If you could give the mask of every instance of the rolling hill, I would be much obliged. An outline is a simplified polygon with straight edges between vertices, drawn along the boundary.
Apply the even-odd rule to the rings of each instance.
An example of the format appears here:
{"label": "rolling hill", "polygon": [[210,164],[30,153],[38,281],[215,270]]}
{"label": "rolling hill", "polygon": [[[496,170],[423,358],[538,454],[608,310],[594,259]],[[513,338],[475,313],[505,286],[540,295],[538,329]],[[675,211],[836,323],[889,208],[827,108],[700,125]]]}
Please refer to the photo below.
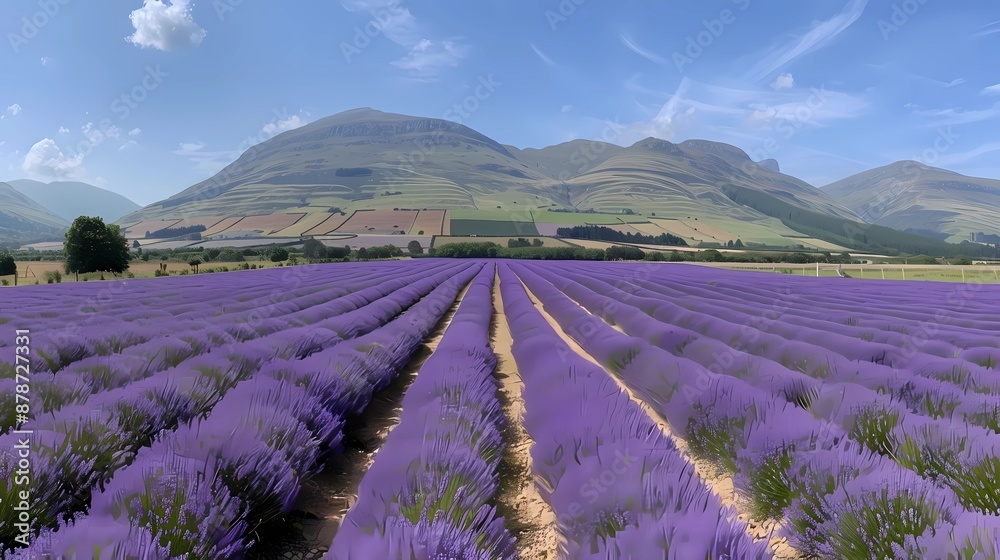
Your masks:
{"label": "rolling hill", "polygon": [[113,222],[124,216],[141,208],[138,204],[121,195],[89,184],[78,182],[59,182],[45,183],[29,180],[14,180],[6,182],[22,194],[28,197],[52,213],[70,222],[80,216],[99,216],[109,223]]}
{"label": "rolling hill", "polygon": [[448,121],[385,113],[365,108],[341,113],[284,133],[253,147],[212,178],[118,220],[124,225],[161,220],[197,221],[197,217],[253,216],[275,213],[313,214],[339,210],[348,213],[366,209],[430,208],[511,213],[529,222],[537,212],[629,214],[647,214],[691,220],[708,217],[747,222],[765,222],[771,218],[733,202],[721,191],[725,184],[757,189],[811,211],[829,213],[845,219],[860,220],[853,212],[804,182],[753,163],[743,151],[729,145],[705,141],[689,141],[677,144],[651,138],[626,148],[599,142],[575,141],[541,149],[519,149],[503,145],[463,125]]}
{"label": "rolling hill", "polygon": [[0,183],[0,243],[16,245],[38,241],[58,240],[70,225],[66,220],[53,214],[37,203],[24,195],[7,183]]}
{"label": "rolling hill", "polygon": [[954,243],[970,239],[970,234],[1000,235],[1000,181],[990,179],[969,177],[953,172],[924,165],[914,161],[903,161],[861,173],[826,186],[822,190],[857,213],[868,222],[896,229],[934,236]]}

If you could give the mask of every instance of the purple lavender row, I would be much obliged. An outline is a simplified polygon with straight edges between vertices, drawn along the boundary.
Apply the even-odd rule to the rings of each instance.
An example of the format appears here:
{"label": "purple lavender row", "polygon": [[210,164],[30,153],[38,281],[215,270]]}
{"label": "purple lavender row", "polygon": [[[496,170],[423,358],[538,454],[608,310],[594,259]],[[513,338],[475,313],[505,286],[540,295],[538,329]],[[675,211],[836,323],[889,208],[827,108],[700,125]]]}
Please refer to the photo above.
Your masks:
{"label": "purple lavender row", "polygon": [[[97,308],[78,320],[64,313],[58,317],[58,329],[32,321],[34,352],[44,360],[34,360],[35,372],[57,372],[69,365],[88,356],[115,352],[129,344],[147,342],[155,336],[184,336],[193,320],[204,321],[192,325],[199,327],[214,325],[218,328],[247,322],[248,317],[258,321],[266,317],[279,317],[292,323],[297,320],[296,314],[317,301],[318,297],[338,297],[348,292],[343,288],[323,288],[324,281],[329,282],[321,268],[309,269],[304,267],[289,278],[268,279],[241,299],[248,298],[247,302],[236,302],[229,296],[241,288],[240,284],[230,285],[228,278],[215,278],[203,282],[201,287],[191,286],[187,299],[179,301],[163,301],[154,297],[159,313],[166,313],[166,317],[141,317],[130,321],[120,320],[95,323]],[[336,274],[338,280],[358,288],[369,286],[378,280],[378,276],[333,265],[325,269]],[[137,304],[130,288],[160,281],[138,280],[125,284],[130,290],[114,296],[118,307],[127,309]],[[310,293],[292,297],[292,286],[282,285],[281,280],[313,283],[324,289],[322,294]],[[131,334],[137,322],[145,327],[139,333]],[[222,312],[210,303],[219,303],[221,298]],[[65,291],[73,290],[74,286],[58,286]],[[54,298],[49,294],[50,299],[63,299],[64,293]],[[194,307],[186,313],[183,307]],[[104,310],[116,315],[115,310]],[[264,295],[254,295],[262,290]]]}
{"label": "purple lavender row", "polygon": [[388,383],[452,303],[460,288],[478,272],[478,267],[464,267],[390,323],[355,340],[345,341],[300,360],[279,360],[266,365],[261,372],[226,395],[205,418],[170,433],[139,453],[134,463],[117,474],[102,492],[95,493],[90,514],[59,530],[41,535],[30,548],[18,552],[14,558],[32,558],[39,554],[65,555],[72,558],[95,551],[94,558],[148,557],[159,558],[240,558],[253,543],[249,528],[290,510],[304,477],[317,471],[320,452],[338,447],[344,418],[364,408],[374,391]]}
{"label": "purple lavender row", "polygon": [[[822,382],[756,356],[748,355],[689,331],[658,322],[639,309],[627,307],[611,297],[596,294],[563,274],[552,274],[543,267],[530,267],[537,273],[594,314],[593,322],[603,316],[629,334],[641,333],[644,339],[682,358],[688,358],[718,373],[742,378],[749,384],[784,397],[788,401],[812,412],[829,411],[824,417],[868,444],[872,451],[882,453],[899,464],[936,483],[951,488],[962,505],[972,511],[994,515],[1000,514],[1000,488],[992,486],[978,487],[977,483],[983,475],[999,468],[1000,437],[993,431],[969,423],[992,424],[976,411],[983,405],[995,410],[999,407],[997,399],[965,393],[939,381],[915,376],[904,370],[896,370],[875,364],[857,364],[857,368],[868,373],[846,376],[831,375]],[[883,430],[874,434],[870,425],[877,419]],[[615,290],[606,285],[609,295],[615,295]],[[590,282],[589,278],[578,277],[583,282]],[[873,386],[886,391],[871,390]],[[586,329],[577,323],[578,330]]]}
{"label": "purple lavender row", "polygon": [[518,279],[504,264],[500,270],[505,313],[514,334],[513,353],[525,385],[525,427],[535,443],[532,449],[533,468],[556,515],[565,541],[562,556],[572,558],[771,558],[767,542],[754,542],[732,509],[721,505],[719,499],[697,477],[693,467],[642,409],[603,371],[569,349],[533,306]]}
{"label": "purple lavender row", "polygon": [[[39,440],[32,445],[35,458],[35,518],[41,526],[53,525],[57,520],[67,518],[85,505],[90,489],[128,463],[139,448],[149,444],[158,432],[207,413],[225,393],[278,354],[297,356],[314,353],[341,341],[376,329],[462,270],[466,265],[417,280],[359,308],[335,316],[323,322],[329,329],[325,337],[303,332],[294,337],[285,332],[277,332],[254,341],[232,344],[217,348],[215,354],[197,358],[185,367],[172,369],[133,385],[95,395],[82,405],[66,407],[25,427],[38,430]],[[355,296],[348,302],[334,301],[326,305],[331,313],[366,302]],[[0,532],[14,531],[12,511],[6,510],[0,521]],[[1,497],[13,499],[13,481],[9,478],[0,487]],[[11,435],[0,438],[5,450],[12,449],[19,436]],[[4,466],[12,468],[14,457],[5,457]],[[117,406],[118,401],[129,403],[128,407]],[[248,362],[246,355],[257,358]]]}
{"label": "purple lavender row", "polygon": [[[776,396],[747,385],[743,380],[716,374],[637,339],[620,333],[602,322],[595,323],[591,315],[535,274],[519,266],[518,273],[562,327],[599,361],[609,367],[667,419],[673,428],[681,431],[694,452],[735,474],[740,490],[755,500],[755,508],[773,518],[785,517],[786,536],[802,551],[822,557],[898,557],[899,549],[916,553],[931,546],[924,541],[934,535],[946,534],[956,539],[971,533],[979,534],[996,519],[990,516],[971,518],[950,489],[941,487],[879,455],[874,455],[833,423],[822,420]],[[938,538],[936,546],[944,546],[953,553],[968,543]],[[900,520],[872,532],[869,521],[874,518]],[[844,493],[841,482],[844,475],[851,477],[853,493]],[[993,544],[989,539],[976,550],[982,551]],[[832,452],[815,459],[824,449]],[[846,541],[838,535],[853,535]]]}
{"label": "purple lavender row", "polygon": [[[998,347],[997,333],[1000,328],[995,314],[990,312],[990,306],[1000,304],[1000,292],[995,287],[976,284],[943,284],[930,282],[885,284],[879,281],[844,281],[840,279],[819,279],[785,278],[753,281],[758,275],[746,274],[733,278],[729,272],[720,278],[711,271],[703,270],[693,278],[673,274],[691,267],[668,267],[672,272],[669,276],[653,275],[648,280],[666,295],[704,298],[708,304],[725,298],[735,308],[759,314],[780,302],[783,315],[831,323],[828,329],[853,336],[896,338],[901,334],[927,332],[928,337],[942,341],[962,342],[962,346]],[[855,301],[830,301],[829,292],[849,300],[851,291],[861,292]],[[637,284],[646,281],[637,276]]]}
{"label": "purple lavender row", "polygon": [[[678,338],[687,330],[717,340],[733,349],[703,349],[713,362],[733,360],[733,355],[746,353],[756,355],[817,378],[850,380],[861,379],[877,380],[882,375],[881,388],[895,387],[896,376],[891,375],[897,368],[889,367],[894,363],[912,365],[919,376],[932,378],[945,384],[917,381],[945,392],[956,392],[944,386],[958,384],[963,394],[971,390],[977,395],[964,404],[969,413],[978,415],[995,409],[996,399],[978,396],[1000,394],[1000,380],[993,371],[981,365],[968,362],[980,348],[973,348],[960,352],[960,357],[938,357],[923,353],[941,345],[931,341],[920,344],[919,348],[902,349],[851,338],[813,328],[785,324],[784,317],[776,312],[765,320],[751,314],[743,315],[724,309],[713,314],[706,314],[684,308],[656,292],[602,275],[590,273],[579,275],[580,282],[591,289],[612,294],[620,302],[641,308],[645,313],[673,327]],[[957,351],[950,346],[937,352],[954,355]],[[714,302],[694,301],[708,309],[714,308]],[[691,338],[682,340],[684,345],[693,342]],[[772,311],[776,303],[772,301],[768,309]],[[617,289],[614,284],[628,290]]]}
{"label": "purple lavender row", "polygon": [[490,503],[499,488],[498,466],[504,447],[502,436],[504,418],[492,373],[498,361],[490,348],[489,327],[492,311],[491,290],[496,267],[485,266],[470,286],[441,341],[421,369],[404,396],[399,424],[392,430],[360,484],[358,501],[349,511],[325,558],[341,560],[380,558],[409,558],[427,560],[434,558],[489,559],[515,559],[514,540]]}
{"label": "purple lavender row", "polygon": [[[234,341],[246,341],[281,330],[317,323],[325,317],[337,314],[337,308],[346,311],[365,304],[425,275],[422,270],[417,274],[382,280],[379,273],[359,277],[354,288],[339,287],[286,301],[278,301],[255,311],[251,322],[242,317],[227,316],[215,317],[207,322],[194,324],[190,321],[176,320],[168,323],[158,322],[161,326],[131,324],[113,332],[107,340],[116,340],[115,354],[108,356],[94,356],[74,362],[58,374],[34,372],[33,385],[42,397],[41,410],[49,411],[70,403],[79,402],[93,392],[121,386],[130,381],[175,365],[190,357],[211,351],[211,347]],[[1,409],[4,416],[0,419],[0,434],[9,431],[13,421],[13,407]],[[0,379],[0,390],[14,383],[12,367],[9,377]],[[339,297],[338,307],[327,310],[323,304]],[[180,336],[163,335],[165,324],[169,325],[171,332],[180,331]],[[309,271],[324,282],[328,282],[322,270]],[[83,354],[91,352],[89,344],[82,343],[77,346]],[[8,392],[0,392],[0,400],[13,396],[13,388]],[[350,283],[354,277],[338,277],[338,283]]]}
{"label": "purple lavender row", "polygon": [[[626,292],[612,286],[597,274],[574,276],[580,283],[567,280],[565,275],[546,274],[546,270],[535,267],[536,271],[594,314],[613,324],[620,324],[627,333],[641,336],[651,343],[716,371],[747,377],[753,372],[752,379],[761,385],[785,394],[795,401],[819,390],[821,385],[839,382],[854,383],[881,393],[888,393],[904,402],[912,413],[941,417],[961,417],[972,423],[1000,433],[1000,379],[981,366],[965,366],[932,358],[924,358],[910,370],[892,368],[886,365],[868,362],[854,362],[841,355],[824,348],[809,346],[811,362],[825,365],[817,370],[801,367],[802,362],[793,358],[797,353],[787,347],[791,345],[772,334],[735,326],[720,319],[697,317],[692,330],[677,326],[660,310],[671,303],[647,297],[641,288]],[[695,318],[691,312],[683,317]]]}
{"label": "purple lavender row", "polygon": [[[695,318],[676,318],[671,321],[684,326],[688,320],[707,320],[708,316],[718,317],[735,324],[766,323],[770,333],[807,347],[815,345],[833,350],[853,360],[873,361],[896,365],[909,363],[917,357],[966,366],[980,366],[992,364],[1000,359],[996,333],[1000,326],[994,322],[993,332],[963,326],[951,314],[940,311],[926,315],[923,321],[912,326],[912,336],[910,327],[894,327],[903,330],[884,342],[875,344],[872,329],[861,329],[841,323],[834,323],[822,318],[810,324],[801,321],[797,324],[788,322],[787,316],[793,316],[790,310],[803,305],[815,308],[809,297],[796,291],[774,291],[766,304],[749,311],[740,311],[740,302],[724,299],[721,294],[700,287],[679,290],[635,277],[627,282],[652,291],[660,297],[667,296],[676,303],[669,303],[682,317],[686,314]],[[846,321],[855,320],[864,315],[855,311]],[[951,325],[950,341],[946,341],[945,330]],[[921,301],[924,296],[915,296],[914,301]],[[967,305],[967,300],[963,299],[958,305]],[[890,325],[883,318],[879,320],[885,325]],[[720,305],[720,300],[725,301],[727,305]]]}

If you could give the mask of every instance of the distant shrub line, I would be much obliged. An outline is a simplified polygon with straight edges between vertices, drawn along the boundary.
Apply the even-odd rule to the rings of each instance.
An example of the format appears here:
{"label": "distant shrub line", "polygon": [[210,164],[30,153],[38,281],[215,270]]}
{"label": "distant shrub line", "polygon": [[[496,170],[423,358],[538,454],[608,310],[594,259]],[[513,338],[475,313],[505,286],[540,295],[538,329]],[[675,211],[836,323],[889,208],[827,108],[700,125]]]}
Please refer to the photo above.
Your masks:
{"label": "distant shrub line", "polygon": [[575,239],[595,240],[622,243],[629,243],[674,246],[687,246],[686,241],[680,237],[665,233],[656,236],[630,232],[624,233],[608,227],[592,225],[585,225],[566,228],[558,228],[556,232],[557,236]]}

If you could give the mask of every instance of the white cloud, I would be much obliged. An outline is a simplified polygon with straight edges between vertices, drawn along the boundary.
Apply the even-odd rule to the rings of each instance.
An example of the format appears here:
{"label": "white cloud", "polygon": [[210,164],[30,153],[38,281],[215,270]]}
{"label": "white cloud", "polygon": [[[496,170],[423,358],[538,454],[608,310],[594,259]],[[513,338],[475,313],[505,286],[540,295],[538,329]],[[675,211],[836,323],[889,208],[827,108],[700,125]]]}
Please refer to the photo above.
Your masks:
{"label": "white cloud", "polygon": [[61,125],[58,131],[61,134],[69,133],[70,131],[70,130],[62,126]]}
{"label": "white cloud", "polygon": [[40,60],[40,61],[43,66],[47,66],[51,61],[53,59],[46,57],[42,57]]}
{"label": "white cloud", "polygon": [[108,185],[108,181],[104,178],[101,176],[99,176],[94,179],[94,186],[96,186],[100,188],[106,188]]}
{"label": "white cloud", "polygon": [[626,34],[620,34],[619,38],[623,45],[633,52],[650,61],[659,64],[667,64],[667,61],[663,58],[639,46]]}
{"label": "white cloud", "polygon": [[1000,95],[1000,84],[997,84],[984,88],[981,93],[984,95]]}
{"label": "white cloud", "polygon": [[380,32],[392,41],[403,46],[411,46],[420,40],[416,19],[408,9],[402,6],[399,0],[345,0],[340,3],[347,10],[353,12],[363,12],[369,14],[373,23],[377,25]]}
{"label": "white cloud", "polygon": [[81,179],[84,173],[83,164],[84,155],[80,154],[71,157],[64,154],[54,140],[45,138],[32,146],[24,157],[21,168],[25,172],[31,177]]}
{"label": "white cloud", "polygon": [[134,137],[139,136],[142,132],[140,128],[135,128],[131,130],[128,133],[129,136]]}
{"label": "white cloud", "polygon": [[451,41],[443,41],[439,44],[428,39],[423,39],[416,44],[404,58],[391,62],[394,67],[407,71],[415,77],[431,80],[447,67],[457,67],[464,57],[463,50]]}
{"label": "white cloud", "polygon": [[152,48],[164,51],[171,51],[200,44],[207,32],[195,23],[187,0],[168,0],[169,6],[160,0],[144,0],[143,7],[132,12],[129,16],[135,31],[127,40],[137,46],[144,48]]}
{"label": "white cloud", "polygon": [[780,74],[771,84],[771,88],[776,91],[784,89],[791,89],[794,85],[794,79],[791,73],[784,74]]}
{"label": "white cloud", "polygon": [[262,129],[262,133],[270,136],[274,136],[281,133],[298,128],[307,124],[299,115],[292,115],[290,117],[266,124]]}
{"label": "white cloud", "polygon": [[571,112],[573,108],[573,106],[569,104],[562,105],[561,112],[565,114]]}
{"label": "white cloud", "polygon": [[23,111],[20,105],[15,103],[7,107],[7,112],[12,116],[16,116]]}
{"label": "white cloud", "polygon": [[850,0],[847,6],[838,14],[830,19],[814,23],[811,29],[803,35],[786,44],[775,47],[762,55],[754,56],[760,61],[749,71],[749,76],[755,80],[759,80],[786,66],[799,58],[823,47],[858,20],[866,7],[868,0]]}
{"label": "white cloud", "polygon": [[100,144],[107,138],[116,139],[120,137],[121,131],[118,127],[112,124],[105,129],[98,129],[92,122],[88,122],[81,129],[84,135],[91,144],[96,145]]}
{"label": "white cloud", "polygon": [[130,139],[123,144],[119,147],[118,151],[123,151],[133,146],[137,146],[137,142],[134,140]]}

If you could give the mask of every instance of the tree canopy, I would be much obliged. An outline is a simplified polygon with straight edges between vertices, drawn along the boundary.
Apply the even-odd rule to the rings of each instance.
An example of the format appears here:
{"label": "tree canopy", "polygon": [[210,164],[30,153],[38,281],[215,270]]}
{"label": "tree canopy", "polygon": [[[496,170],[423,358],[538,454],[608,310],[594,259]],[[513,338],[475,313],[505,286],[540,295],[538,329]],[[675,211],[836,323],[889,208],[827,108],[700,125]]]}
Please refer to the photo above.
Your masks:
{"label": "tree canopy", "polygon": [[7,251],[0,250],[0,276],[15,275],[17,270],[15,261],[13,256],[6,252]]}
{"label": "tree canopy", "polygon": [[75,220],[65,235],[66,239],[64,246],[66,257],[65,270],[70,273],[109,272],[120,274],[129,268],[129,244],[117,225],[105,224],[102,218],[81,216]]}

